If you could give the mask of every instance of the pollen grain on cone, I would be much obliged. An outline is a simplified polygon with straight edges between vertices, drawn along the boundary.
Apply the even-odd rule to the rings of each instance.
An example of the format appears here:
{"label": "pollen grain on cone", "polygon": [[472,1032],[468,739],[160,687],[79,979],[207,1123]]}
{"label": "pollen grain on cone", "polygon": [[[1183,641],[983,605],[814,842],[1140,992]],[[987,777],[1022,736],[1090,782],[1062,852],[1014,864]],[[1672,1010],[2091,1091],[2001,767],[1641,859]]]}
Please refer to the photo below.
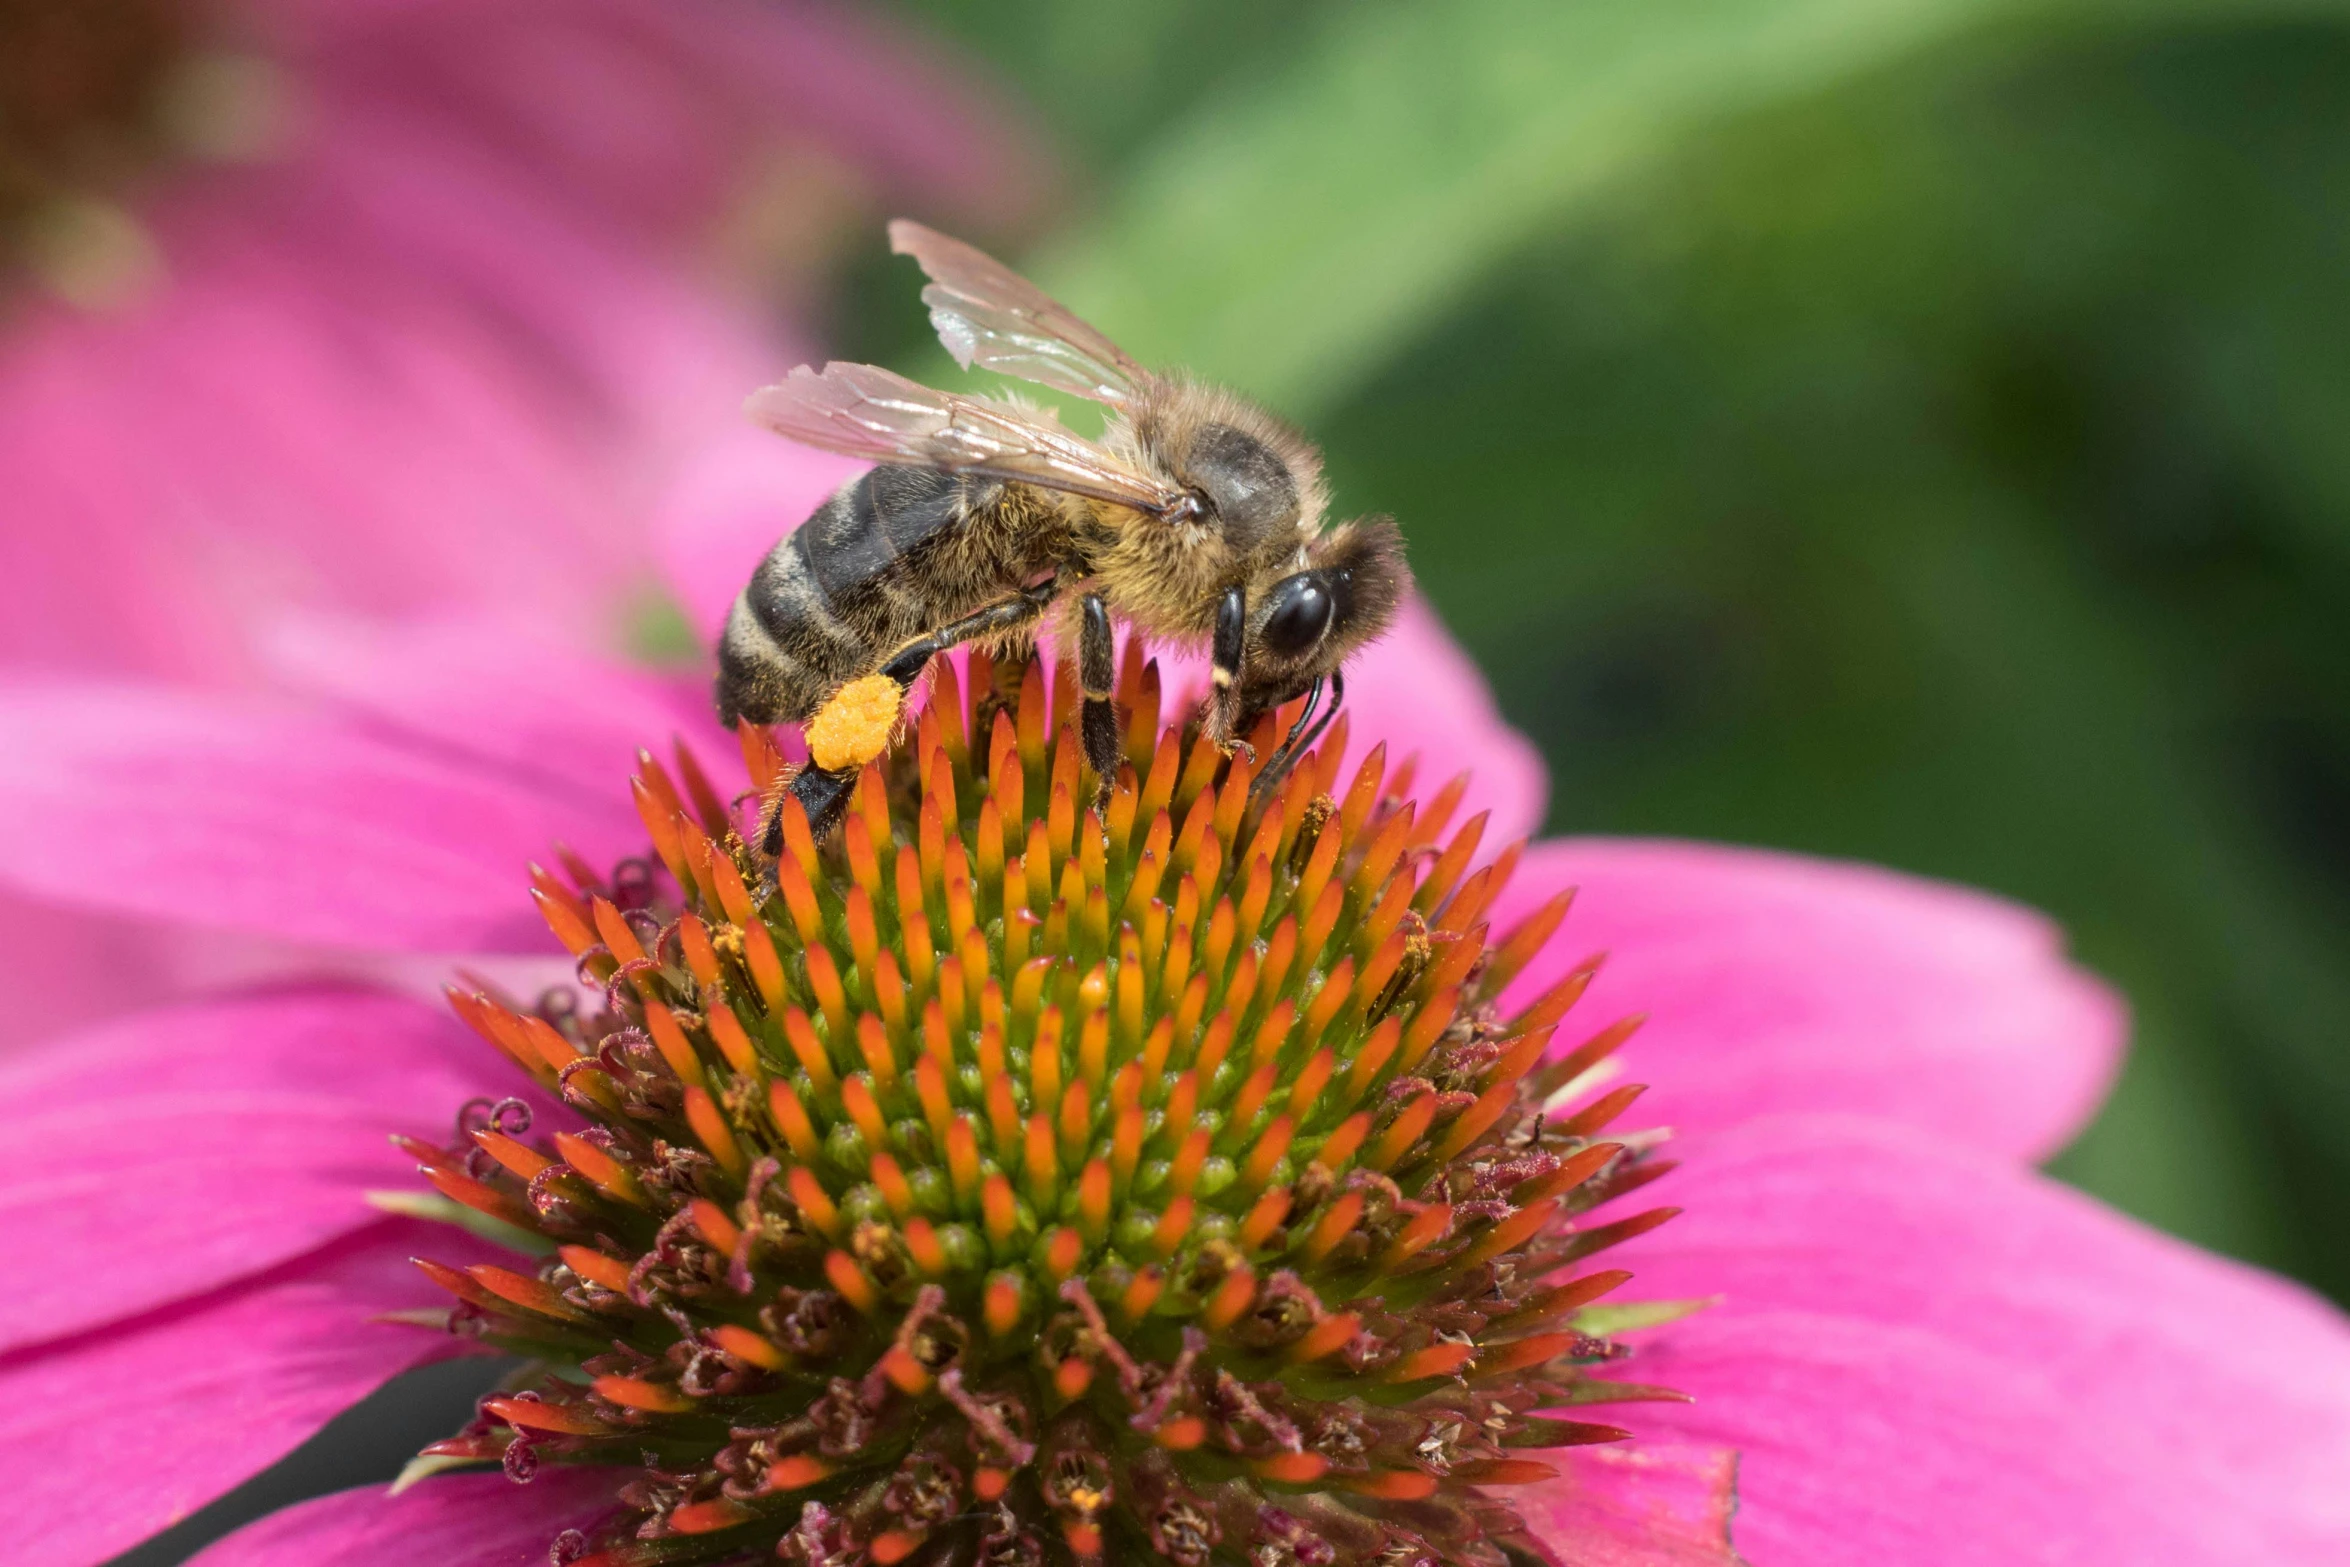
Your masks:
{"label": "pollen grain on cone", "polygon": [[[909,735],[866,769],[841,830],[820,847],[787,803],[778,861],[763,861],[690,752],[642,757],[634,792],[658,864],[534,873],[533,896],[604,999],[594,1008],[453,993],[457,1013],[567,1108],[567,1125],[532,1129],[519,1099],[465,1117],[453,1150],[413,1143],[440,1192],[542,1236],[550,1253],[533,1272],[428,1268],[458,1299],[452,1326],[560,1372],[493,1400],[440,1459],[613,1466],[618,1513],[556,1554],[597,1567],[779,1560],[815,1567],[1173,1563],[1180,1567],[1502,1567],[1510,1549],[1537,1555],[1508,1490],[1552,1473],[1525,1450],[1620,1439],[1622,1432],[1540,1412],[1655,1393],[1594,1374],[1624,1351],[1579,1329],[1580,1312],[1626,1276],[1582,1270],[1585,1257],[1660,1222],[1664,1209],[1583,1227],[1578,1216],[1660,1173],[1645,1136],[1600,1138],[1631,1097],[1575,1088],[1630,1030],[1604,1029],[1545,1064],[1589,968],[1511,1017],[1495,999],[1560,921],[1563,903],[1496,933],[1485,916],[1517,854],[1477,862],[1483,817],[1454,827],[1458,782],[1417,805],[1380,749],[1343,777],[1344,719],[1271,790],[1186,727],[1159,729],[1157,674],[1130,653],[1122,674],[1128,761],[1101,810],[1075,734],[1073,684],[1027,662],[943,668]],[[745,762],[762,791],[785,772],[764,735],[745,729]]]}

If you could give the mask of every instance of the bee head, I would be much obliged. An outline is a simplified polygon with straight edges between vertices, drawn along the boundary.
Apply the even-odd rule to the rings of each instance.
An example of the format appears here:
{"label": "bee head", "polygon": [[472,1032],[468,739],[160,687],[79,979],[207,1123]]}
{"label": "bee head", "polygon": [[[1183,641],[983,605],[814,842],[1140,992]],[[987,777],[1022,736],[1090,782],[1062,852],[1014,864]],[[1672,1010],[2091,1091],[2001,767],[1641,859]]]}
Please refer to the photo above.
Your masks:
{"label": "bee head", "polygon": [[1271,708],[1296,697],[1387,629],[1410,582],[1399,531],[1391,517],[1377,516],[1345,523],[1316,538],[1307,547],[1305,569],[1280,577],[1254,596],[1244,648],[1240,695],[1241,729]]}

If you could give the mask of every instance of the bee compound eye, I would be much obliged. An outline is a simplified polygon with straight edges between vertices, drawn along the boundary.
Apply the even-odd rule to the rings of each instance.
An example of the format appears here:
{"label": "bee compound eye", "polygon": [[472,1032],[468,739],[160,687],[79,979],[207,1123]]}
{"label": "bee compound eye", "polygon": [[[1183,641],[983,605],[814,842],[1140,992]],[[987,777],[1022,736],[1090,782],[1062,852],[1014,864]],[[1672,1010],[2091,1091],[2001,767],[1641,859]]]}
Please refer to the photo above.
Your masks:
{"label": "bee compound eye", "polygon": [[1326,632],[1334,608],[1332,595],[1320,581],[1310,575],[1290,578],[1275,589],[1273,606],[1260,632],[1265,649],[1278,656],[1293,657],[1311,648]]}

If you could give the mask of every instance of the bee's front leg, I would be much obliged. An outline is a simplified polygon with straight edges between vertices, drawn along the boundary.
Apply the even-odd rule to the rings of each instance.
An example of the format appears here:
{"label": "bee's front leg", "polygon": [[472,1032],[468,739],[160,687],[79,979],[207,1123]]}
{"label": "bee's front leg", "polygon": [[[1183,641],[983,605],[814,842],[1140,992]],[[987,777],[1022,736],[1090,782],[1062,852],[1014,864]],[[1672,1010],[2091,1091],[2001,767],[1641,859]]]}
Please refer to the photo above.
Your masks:
{"label": "bee's front leg", "polygon": [[1240,679],[1246,640],[1246,601],[1244,589],[1238,585],[1226,589],[1219,600],[1211,650],[1211,688],[1206,735],[1226,756],[1239,750],[1254,764],[1254,751],[1239,734]]}
{"label": "bee's front leg", "polygon": [[1087,592],[1080,601],[1078,669],[1082,699],[1080,727],[1086,760],[1097,776],[1096,802],[1106,816],[1108,801],[1117,779],[1122,749],[1114,701],[1115,655],[1112,626],[1104,602],[1098,594]]}

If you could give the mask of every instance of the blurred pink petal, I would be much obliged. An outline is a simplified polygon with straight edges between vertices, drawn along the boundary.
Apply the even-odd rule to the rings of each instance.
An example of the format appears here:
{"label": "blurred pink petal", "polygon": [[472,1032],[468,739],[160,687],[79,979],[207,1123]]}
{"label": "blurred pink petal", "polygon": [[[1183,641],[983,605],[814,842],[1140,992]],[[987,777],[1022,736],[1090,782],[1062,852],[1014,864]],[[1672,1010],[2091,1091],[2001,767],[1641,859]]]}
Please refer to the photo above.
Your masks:
{"label": "blurred pink petal", "polygon": [[672,737],[686,737],[714,777],[739,778],[738,741],[717,724],[708,674],[667,674],[606,660],[490,618],[376,624],[314,618],[284,625],[263,644],[280,686],[331,700],[354,719],[503,773],[607,805],[623,793],[641,747],[666,756]]}
{"label": "blurred pink petal", "polygon": [[158,933],[151,922],[59,907],[0,887],[0,949],[7,952],[17,980],[10,999],[7,1030],[0,1038],[0,1057],[65,1029],[164,1000],[171,990],[168,976],[143,961]]}
{"label": "blurred pink petal", "polygon": [[67,904],[363,949],[553,951],[528,910],[526,867],[559,838],[602,862],[642,845],[643,831],[617,789],[593,800],[546,789],[543,781],[481,766],[261,700],[85,682],[0,682],[0,818],[0,872],[21,887]]}
{"label": "blurred pink petal", "polygon": [[244,676],[248,618],[290,603],[383,613],[479,604],[595,644],[647,562],[642,517],[683,436],[730,418],[743,392],[799,353],[772,341],[746,291],[717,277],[715,229],[746,210],[782,237],[745,280],[769,296],[774,265],[807,271],[882,188],[964,216],[999,220],[1033,208],[1041,165],[1027,136],[944,63],[907,58],[907,39],[844,10],[720,0],[475,0],[339,5],[261,0],[238,18],[287,85],[286,140],[263,162],[165,170],[141,213],[160,247],[166,282],[135,308],[102,317],[34,303],[18,311],[0,358],[0,459],[17,525],[0,532],[0,568],[21,590],[0,654],[58,665]]}
{"label": "blurred pink petal", "polygon": [[551,1540],[566,1528],[591,1525],[609,1511],[614,1478],[610,1471],[549,1467],[527,1486],[517,1486],[498,1473],[451,1474],[431,1478],[394,1497],[381,1487],[348,1491],[315,1499],[267,1517],[220,1541],[190,1560],[190,1567],[498,1567],[545,1567]]}
{"label": "blurred pink petal", "polygon": [[1482,841],[1485,856],[1540,829],[1547,806],[1548,778],[1539,750],[1500,714],[1486,679],[1423,598],[1407,599],[1394,627],[1349,664],[1346,708],[1352,715],[1347,766],[1355,766],[1374,743],[1386,743],[1390,772],[1406,757],[1418,757],[1413,795],[1424,803],[1458,772],[1472,775],[1464,802],[1453,817],[1456,826],[1481,810],[1492,813]]}
{"label": "blurred pink petal", "polygon": [[[443,1228],[381,1220],[369,1230],[262,1277],[79,1337],[0,1357],[0,1452],[9,1453],[13,1561],[25,1567],[90,1567],[178,1520],[294,1449],[332,1417],[402,1370],[461,1351],[460,1342],[409,1326],[373,1321],[380,1312],[445,1306],[448,1299],[407,1261],[418,1250],[459,1260],[484,1253],[478,1244]],[[116,1268],[136,1267],[134,1251],[115,1261]],[[457,1558],[427,1554],[409,1560],[437,1563]]]}
{"label": "blurred pink petal", "polygon": [[714,645],[731,605],[755,569],[780,538],[798,528],[834,491],[866,470],[867,464],[798,446],[753,425],[738,411],[731,423],[681,469],[671,492],[663,497],[656,520],[656,547],[667,583],[685,609],[694,634],[705,646]]}
{"label": "blurred pink petal", "polygon": [[1557,1543],[1574,1567],[1744,1567],[1730,1542],[1737,1499],[1738,1456],[1726,1450],[1645,1443],[1568,1449],[1540,1455],[1561,1471],[1559,1480],[1515,1491],[1513,1497],[1537,1537]]}
{"label": "blurred pink petal", "polygon": [[1566,888],[1579,888],[1562,930],[1509,992],[1513,1004],[1530,999],[1594,952],[1608,959],[1560,1036],[1562,1045],[1632,1012],[1650,1016],[1626,1056],[1633,1077],[1653,1085],[1643,1118],[1698,1133],[1789,1110],[1853,1111],[1898,1120],[2011,1158],[2039,1159],[2063,1145],[2099,1105],[2117,1068],[2126,1029],[2126,1011],[2111,990],[2066,959],[2060,933],[2043,915],[1980,892],[1858,864],[1688,842],[1573,839],[1535,845],[1490,915],[1498,934]]}
{"label": "blurred pink petal", "polygon": [[0,1162],[13,1173],[0,1188],[0,1230],[10,1238],[9,1288],[0,1292],[0,1352],[75,1333],[267,1270],[338,1236],[381,1223],[361,1194],[370,1189],[414,1189],[416,1161],[387,1142],[395,1130],[445,1145],[457,1107],[469,1098],[525,1085],[452,1020],[411,1002],[347,991],[205,1003],[118,1020],[0,1061]]}
{"label": "blurred pink petal", "polygon": [[356,101],[448,122],[521,180],[617,228],[684,244],[708,227],[779,154],[817,152],[841,165],[844,173],[933,212],[997,227],[1035,218],[1050,171],[1034,132],[1008,101],[984,90],[983,73],[881,11],[809,0],[691,0],[663,5],[637,0],[250,0],[250,8],[305,73],[333,86],[340,107]]}
{"label": "blurred pink petal", "polygon": [[1670,1194],[1687,1212],[1624,1255],[1644,1298],[1723,1296],[1723,1304],[1663,1330],[1621,1374],[1686,1390],[1695,1404],[1618,1406],[1643,1439],[1735,1448],[1742,1453],[1735,1541],[1750,1560],[1850,1567],[2161,1561],[2167,1567],[2297,1567],[2350,1559],[2350,1320],[2297,1285],[2200,1252],[2012,1164],[1875,1121],[1783,1117],[1690,1142]]}

